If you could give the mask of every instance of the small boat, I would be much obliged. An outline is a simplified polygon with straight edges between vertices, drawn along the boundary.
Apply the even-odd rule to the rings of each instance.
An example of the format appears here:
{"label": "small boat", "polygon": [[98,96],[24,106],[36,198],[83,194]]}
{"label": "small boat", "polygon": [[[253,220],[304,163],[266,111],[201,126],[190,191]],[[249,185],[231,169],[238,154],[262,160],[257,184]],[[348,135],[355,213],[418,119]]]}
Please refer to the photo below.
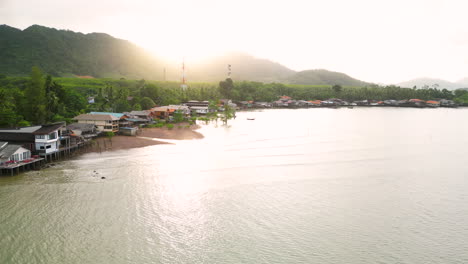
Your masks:
{"label": "small boat", "polygon": [[353,109],[353,106],[349,106],[346,108]]}
{"label": "small boat", "polygon": [[247,118],[247,120],[255,120],[255,118]]}

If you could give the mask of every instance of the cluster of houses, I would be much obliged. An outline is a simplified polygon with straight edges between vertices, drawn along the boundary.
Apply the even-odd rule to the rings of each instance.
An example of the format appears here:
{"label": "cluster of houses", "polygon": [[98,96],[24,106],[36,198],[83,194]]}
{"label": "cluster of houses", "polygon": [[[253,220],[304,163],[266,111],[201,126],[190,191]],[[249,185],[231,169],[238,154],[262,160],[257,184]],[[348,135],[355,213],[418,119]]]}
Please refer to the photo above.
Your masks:
{"label": "cluster of houses", "polygon": [[[27,169],[35,168],[37,163],[41,164],[50,160],[59,158],[62,156],[70,153],[76,149],[86,145],[91,139],[107,132],[111,132],[126,135],[136,135],[140,127],[153,123],[157,120],[173,121],[175,113],[181,113],[184,117],[188,117],[194,113],[202,115],[215,110],[209,109],[209,101],[190,101],[182,105],[171,105],[154,107],[148,110],[127,112],[123,113],[101,112],[92,112],[85,114],[80,114],[72,119],[76,122],[68,125],[63,122],[50,124],[25,127],[0,129],[0,174],[7,172],[12,173]],[[230,100],[225,103],[231,103]]]}
{"label": "cluster of houses", "polygon": [[59,155],[68,154],[74,149],[84,145],[85,141],[81,134],[86,132],[83,130],[69,128],[64,122],[51,124],[25,127],[4,129],[0,129],[0,175],[7,171],[11,173],[26,169],[35,168],[37,164],[42,165],[43,162],[53,157],[57,158]]}
{"label": "cluster of houses", "polygon": [[457,105],[454,101],[445,99],[427,101],[419,99],[399,100],[386,100],[382,101],[374,100],[365,100],[349,102],[338,98],[333,98],[326,100],[312,100],[308,101],[304,100],[294,100],[288,96],[282,96],[277,100],[270,103],[266,102],[242,101],[238,103],[239,107],[244,109],[247,108],[270,108],[274,107],[279,108],[291,108],[314,107],[336,107],[345,106],[349,107],[358,106],[383,106],[406,107],[428,107],[432,108],[441,107],[457,107]]}
{"label": "cluster of houses", "polygon": [[[184,118],[194,114],[203,115],[217,110],[210,108],[208,101],[189,101],[181,105],[171,105],[154,107],[148,110],[121,113],[101,112],[92,112],[85,114],[80,114],[72,119],[76,122],[68,125],[63,122],[51,124],[16,128],[0,129],[0,175],[9,169],[11,174],[15,168],[18,173],[21,168],[33,168],[37,163],[41,163],[68,153],[84,145],[92,139],[103,133],[110,132],[126,135],[136,135],[140,127],[153,123],[157,120],[173,121],[175,113],[183,114]],[[369,106],[427,107],[454,107],[458,106],[451,100],[442,99],[426,101],[418,99],[402,100],[386,100],[382,101],[366,100],[350,102],[336,98],[325,100],[315,100],[311,101],[295,100],[288,96],[281,96],[277,101],[271,102],[242,101],[235,104],[230,100],[225,99],[220,101],[217,109],[221,111],[228,105],[232,108],[238,109],[253,108],[269,108],[273,107],[286,108],[310,107]]]}

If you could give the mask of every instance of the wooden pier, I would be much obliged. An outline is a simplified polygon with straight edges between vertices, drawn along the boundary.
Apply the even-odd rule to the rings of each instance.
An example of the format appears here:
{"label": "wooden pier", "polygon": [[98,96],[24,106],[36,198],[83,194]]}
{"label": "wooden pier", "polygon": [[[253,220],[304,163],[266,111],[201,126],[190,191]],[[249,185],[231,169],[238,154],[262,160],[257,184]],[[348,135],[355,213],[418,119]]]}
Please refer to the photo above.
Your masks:
{"label": "wooden pier", "polygon": [[52,153],[47,153],[41,152],[33,158],[27,161],[22,161],[8,164],[0,165],[0,176],[7,175],[12,176],[19,173],[31,170],[38,170],[42,168],[46,163],[59,160],[65,158],[69,157],[75,154],[80,149],[87,147],[91,145],[91,141],[86,141],[84,142],[80,142],[77,144],[59,148],[59,150]]}
{"label": "wooden pier", "polygon": [[0,166],[0,176],[4,175],[8,175],[13,176],[14,174],[18,174],[21,172],[23,172],[31,170],[37,170],[44,166],[46,162],[44,158],[34,158],[27,161],[23,161],[15,163],[8,164]]}

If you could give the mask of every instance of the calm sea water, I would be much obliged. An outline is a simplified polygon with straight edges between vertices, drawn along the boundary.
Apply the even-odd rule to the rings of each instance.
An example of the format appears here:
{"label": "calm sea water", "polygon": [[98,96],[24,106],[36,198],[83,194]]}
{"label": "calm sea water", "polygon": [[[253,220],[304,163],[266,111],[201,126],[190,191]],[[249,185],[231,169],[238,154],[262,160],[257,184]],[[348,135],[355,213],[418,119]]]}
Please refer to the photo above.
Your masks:
{"label": "calm sea water", "polygon": [[[275,110],[239,113],[229,127],[205,127],[200,130],[206,137],[202,140],[176,141],[174,145],[161,145],[123,151],[83,155],[74,160],[60,162],[53,168],[0,179],[0,263],[285,263],[445,263],[468,263],[468,109],[430,109],[348,108],[342,109]],[[248,121],[246,117],[254,117],[256,121]]]}

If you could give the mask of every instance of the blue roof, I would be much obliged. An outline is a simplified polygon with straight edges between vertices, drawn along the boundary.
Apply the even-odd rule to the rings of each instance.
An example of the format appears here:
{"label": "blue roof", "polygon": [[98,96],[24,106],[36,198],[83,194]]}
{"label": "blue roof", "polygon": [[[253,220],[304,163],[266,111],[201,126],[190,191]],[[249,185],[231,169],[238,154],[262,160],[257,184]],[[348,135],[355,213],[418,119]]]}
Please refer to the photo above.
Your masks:
{"label": "blue roof", "polygon": [[120,119],[120,118],[125,115],[123,113],[119,113],[103,112],[92,112],[89,114],[96,114],[107,115],[111,115]]}
{"label": "blue roof", "polygon": [[138,118],[128,118],[125,120],[129,121],[134,122],[146,122],[149,120]]}

